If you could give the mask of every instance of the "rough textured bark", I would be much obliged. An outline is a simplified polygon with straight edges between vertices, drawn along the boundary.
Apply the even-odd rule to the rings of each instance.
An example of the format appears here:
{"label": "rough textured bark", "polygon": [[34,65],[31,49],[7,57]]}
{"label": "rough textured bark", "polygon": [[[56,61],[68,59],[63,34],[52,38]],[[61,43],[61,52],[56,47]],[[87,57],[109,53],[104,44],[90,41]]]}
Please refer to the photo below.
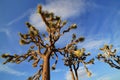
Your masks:
{"label": "rough textured bark", "polygon": [[50,80],[50,66],[49,57],[45,56],[43,62],[43,69],[42,76],[42,80]]}

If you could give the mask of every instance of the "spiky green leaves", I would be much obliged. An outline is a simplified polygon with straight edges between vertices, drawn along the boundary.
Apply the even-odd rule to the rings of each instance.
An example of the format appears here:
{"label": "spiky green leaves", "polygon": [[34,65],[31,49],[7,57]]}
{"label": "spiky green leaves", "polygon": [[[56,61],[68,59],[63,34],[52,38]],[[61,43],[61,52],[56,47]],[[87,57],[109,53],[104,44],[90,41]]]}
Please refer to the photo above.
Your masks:
{"label": "spiky green leaves", "polygon": [[65,26],[67,23],[66,19],[65,21],[63,21],[61,26]]}
{"label": "spiky green leaves", "polygon": [[53,70],[57,69],[56,68],[56,64],[53,64],[51,68]]}
{"label": "spiky green leaves", "polygon": [[26,24],[29,30],[27,34],[25,34],[19,33],[19,34],[21,38],[19,43],[22,45],[29,44],[30,42],[34,42],[36,37],[40,36],[39,35],[39,31],[33,26],[28,22],[26,22]]}
{"label": "spiky green leaves", "polygon": [[96,59],[92,58],[94,59],[88,60],[90,61],[85,64],[94,64],[94,60]]}
{"label": "spiky green leaves", "polygon": [[22,39],[19,41],[20,45],[25,45],[30,43],[30,41],[27,41],[23,39]]}
{"label": "spiky green leaves", "polygon": [[108,64],[112,67],[117,68],[115,69],[120,69],[120,56],[117,56],[116,54],[116,50],[115,48],[112,52],[112,49],[113,45],[104,45],[104,47],[99,49],[104,52],[102,53],[104,54],[98,54],[96,58],[99,60],[104,62]]}
{"label": "spiky green leaves", "polygon": [[40,5],[38,5],[37,10],[38,13],[41,13],[42,10],[42,6]]}
{"label": "spiky green leaves", "polygon": [[40,33],[39,32],[35,27],[30,24],[31,23],[26,22],[26,24],[29,29],[29,35],[32,36],[36,36]]}
{"label": "spiky green leaves", "polygon": [[81,49],[77,49],[79,50],[74,51],[74,55],[79,58],[80,57],[82,57],[84,53],[85,49],[83,48]]}
{"label": "spiky green leaves", "polygon": [[70,29],[76,29],[77,27],[77,25],[76,24],[72,24],[70,27]]}
{"label": "spiky green leaves", "polygon": [[82,42],[86,39],[84,37],[80,37],[74,42],[79,43],[77,42]]}
{"label": "spiky green leaves", "polygon": [[78,28],[77,27],[77,25],[75,24],[71,24],[73,25],[69,26],[69,28],[63,31],[63,34],[70,31],[70,30]]}
{"label": "spiky green leaves", "polygon": [[10,55],[8,54],[2,54],[1,56],[2,58],[6,58]]}
{"label": "spiky green leaves", "polygon": [[75,40],[76,38],[76,34],[72,34],[72,39]]}
{"label": "spiky green leaves", "polygon": [[7,54],[2,54],[1,57],[7,59],[5,62],[2,63],[5,64],[9,62],[11,62],[11,61],[13,58],[14,57],[10,55],[6,53]]}
{"label": "spiky green leaves", "polygon": [[12,55],[8,54],[2,54],[1,57],[6,59],[6,61],[2,63],[5,64],[9,62],[18,64],[22,62],[23,61],[28,58],[29,54],[28,56],[28,53],[20,56],[16,54]]}
{"label": "spiky green leaves", "polygon": [[28,36],[30,35],[26,34],[19,33],[20,37],[24,39],[28,39],[30,37]]}
{"label": "spiky green leaves", "polygon": [[89,77],[91,77],[92,73],[89,71],[87,71],[88,78]]}
{"label": "spiky green leaves", "polygon": [[113,52],[112,49],[113,45],[108,46],[110,45],[104,45],[104,47],[99,49],[102,51],[103,51],[106,57],[115,56],[116,52],[116,50],[115,48]]}
{"label": "spiky green leaves", "polygon": [[2,58],[6,58],[7,60],[2,64],[5,64],[9,62],[18,64],[25,60],[29,57],[30,57],[28,60],[28,62],[32,60],[34,61],[32,65],[33,67],[37,67],[38,63],[40,60],[41,59],[37,57],[36,52],[32,51],[29,51],[29,52],[25,54],[20,56],[20,55],[15,54],[13,55],[5,54],[1,55]]}
{"label": "spiky green leaves", "polygon": [[33,61],[35,62],[31,65],[34,67],[37,67],[38,63],[40,59],[38,59]]}

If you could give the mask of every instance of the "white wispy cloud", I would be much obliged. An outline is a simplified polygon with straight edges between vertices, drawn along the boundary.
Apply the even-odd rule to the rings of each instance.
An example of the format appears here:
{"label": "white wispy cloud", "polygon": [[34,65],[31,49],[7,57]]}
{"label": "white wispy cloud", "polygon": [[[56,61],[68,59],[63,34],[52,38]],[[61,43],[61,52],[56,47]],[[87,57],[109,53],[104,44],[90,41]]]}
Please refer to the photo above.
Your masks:
{"label": "white wispy cloud", "polygon": [[11,68],[6,65],[4,65],[0,64],[0,72],[2,72],[10,74],[17,76],[26,76],[26,72],[22,72],[15,70]]}
{"label": "white wispy cloud", "polygon": [[[85,41],[82,45],[82,47],[86,48],[87,50],[101,48],[99,47],[105,44],[108,44],[110,41],[110,39],[101,39],[97,40],[93,39],[89,39]],[[80,43],[80,45],[81,45],[81,44]]]}
{"label": "white wispy cloud", "polygon": [[10,36],[10,30],[7,28],[1,28],[0,31],[1,32],[5,33],[9,38]]}
{"label": "white wispy cloud", "polygon": [[102,76],[98,76],[97,80],[111,80],[113,79],[111,78],[116,76],[110,73],[108,74],[106,74]]}
{"label": "white wispy cloud", "polygon": [[29,14],[32,10],[33,9],[30,9],[28,10],[22,14],[18,17],[14,19],[7,23],[7,26],[9,26],[19,21]]}
{"label": "white wispy cloud", "polygon": [[75,1],[71,0],[47,0],[49,1],[47,5],[43,5],[43,9],[48,10],[52,12],[53,12],[59,16],[61,16],[63,18],[68,18],[74,16],[81,15],[85,10],[86,5],[85,0],[75,0],[77,1],[73,0]]}
{"label": "white wispy cloud", "polygon": [[52,71],[56,73],[66,71],[62,69],[55,69],[57,70]]}
{"label": "white wispy cloud", "polygon": [[27,10],[25,13],[22,14],[18,17],[14,19],[7,23],[8,24],[2,25],[4,26],[0,28],[0,32],[2,32],[6,34],[8,38],[9,37],[10,39],[11,35],[11,28],[10,30],[9,26],[21,20],[27,16],[27,15],[31,13],[29,12],[32,12],[32,9]]}
{"label": "white wispy cloud", "polygon": [[[81,79],[85,79],[88,78],[87,74],[84,68],[85,67],[80,67],[78,70],[78,75],[80,79],[81,80]],[[72,77],[69,71],[68,70],[66,74],[65,77],[66,75],[66,80],[72,80]],[[92,76],[93,76],[93,75],[92,74]]]}
{"label": "white wispy cloud", "polygon": [[112,71],[107,70],[109,71],[107,72],[104,71],[104,73],[100,72],[102,73],[97,73],[96,71],[96,74],[94,78],[96,80],[116,80],[120,78],[119,74],[120,74],[119,70],[115,69],[110,70]]}
{"label": "white wispy cloud", "polygon": [[111,80],[111,77],[109,76],[103,76],[97,79],[98,80]]}
{"label": "white wispy cloud", "polygon": [[[73,17],[79,16],[84,13],[86,9],[87,3],[85,0],[56,0],[50,1],[52,0],[47,0],[48,3],[44,5],[42,5],[44,10],[47,10],[51,12],[52,12],[56,13],[54,14],[60,16],[64,19],[68,18]],[[42,31],[45,31],[45,26],[41,19],[41,17],[36,13],[36,9],[35,11],[31,13],[29,20],[31,23],[32,24],[37,28]]]}

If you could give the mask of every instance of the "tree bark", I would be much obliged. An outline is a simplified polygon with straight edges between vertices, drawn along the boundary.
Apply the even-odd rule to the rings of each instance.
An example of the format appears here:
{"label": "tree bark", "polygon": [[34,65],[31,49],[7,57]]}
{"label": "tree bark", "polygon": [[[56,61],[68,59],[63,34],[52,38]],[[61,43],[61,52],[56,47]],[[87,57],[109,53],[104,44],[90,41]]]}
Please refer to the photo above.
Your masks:
{"label": "tree bark", "polygon": [[75,69],[76,80],[79,80],[77,70]]}
{"label": "tree bark", "polygon": [[45,56],[43,60],[43,69],[42,76],[42,80],[50,80],[50,66],[49,57]]}
{"label": "tree bark", "polygon": [[72,75],[72,80],[75,80],[75,77],[72,69],[70,69],[71,77]]}
{"label": "tree bark", "polygon": [[75,78],[71,65],[69,65],[71,75],[72,79],[73,80],[75,80]]}

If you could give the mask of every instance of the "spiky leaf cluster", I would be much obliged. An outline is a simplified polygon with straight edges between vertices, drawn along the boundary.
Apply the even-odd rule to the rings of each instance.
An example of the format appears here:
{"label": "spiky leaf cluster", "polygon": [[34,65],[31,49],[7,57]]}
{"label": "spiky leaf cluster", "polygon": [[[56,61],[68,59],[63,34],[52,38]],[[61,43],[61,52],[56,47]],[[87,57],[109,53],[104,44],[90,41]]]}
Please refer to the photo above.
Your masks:
{"label": "spiky leaf cluster", "polygon": [[33,67],[37,67],[38,63],[40,59],[38,55],[36,54],[38,53],[32,50],[27,50],[29,51],[25,54],[21,55],[16,54],[12,55],[8,54],[2,54],[1,57],[6,59],[6,61],[2,63],[5,64],[9,62],[18,64],[22,62],[27,59],[28,59],[28,61],[29,63],[32,59],[33,61],[33,65],[32,63]]}
{"label": "spiky leaf cluster", "polygon": [[97,59],[104,62],[108,64],[112,67],[115,68],[120,69],[120,55],[119,57],[116,53],[116,49],[115,48],[112,52],[112,49],[113,45],[104,45],[104,47],[99,49],[103,52],[103,54],[99,54],[97,55]]}
{"label": "spiky leaf cluster", "polygon": [[[20,42],[21,46],[22,45],[28,44],[32,42],[34,43],[40,41],[39,42],[41,41],[39,34],[39,31],[32,25],[28,22],[26,22],[26,26],[28,27],[28,33],[26,34],[19,33],[20,37],[21,37]],[[38,41],[38,39],[39,39],[39,40]],[[37,44],[38,43],[36,43],[36,44]]]}

